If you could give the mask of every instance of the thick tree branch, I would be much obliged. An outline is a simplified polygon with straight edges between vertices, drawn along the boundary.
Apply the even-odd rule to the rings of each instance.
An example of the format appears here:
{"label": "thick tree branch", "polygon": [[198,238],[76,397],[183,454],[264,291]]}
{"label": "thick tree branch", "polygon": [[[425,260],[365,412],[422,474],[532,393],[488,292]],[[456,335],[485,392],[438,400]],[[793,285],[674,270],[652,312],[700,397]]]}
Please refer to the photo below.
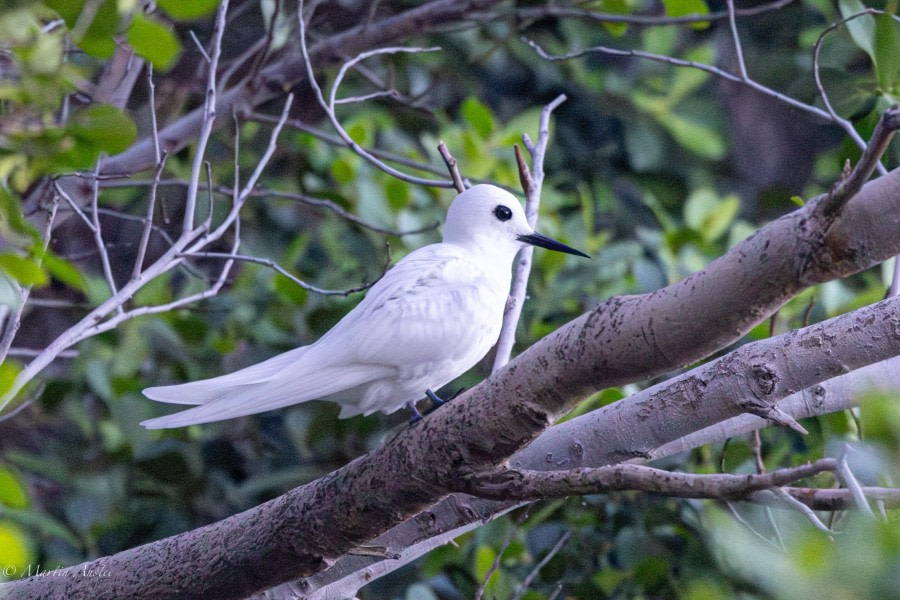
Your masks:
{"label": "thick tree branch", "polygon": [[[179,592],[191,596],[233,598],[323,570],[344,554],[419,513],[459,486],[461,477],[496,466],[541,433],[551,421],[588,392],[684,364],[736,340],[796,292],[811,283],[859,270],[900,250],[895,233],[900,214],[897,198],[899,170],[867,184],[841,213],[822,242],[810,235],[813,203],[765,227],[699,273],[650,295],[613,299],[541,340],[488,380],[429,416],[420,426],[403,430],[383,447],[333,473],[260,506],[209,526],[86,564],[108,570],[115,585],[84,577],[18,581],[6,587],[20,598],[50,598],[64,586],[68,593],[108,599],[151,589],[156,596]],[[794,349],[822,357],[823,372],[806,369],[796,376],[766,371],[777,349],[763,340],[740,356],[753,357],[765,368],[755,374],[756,385],[736,388],[738,402],[729,401],[726,411],[765,410],[771,400],[805,387],[800,378],[818,381],[900,351],[899,299],[892,299],[791,335]],[[684,386],[674,406],[632,405],[635,422],[650,420],[659,411],[667,424],[657,437],[664,443],[722,419],[724,415]],[[710,373],[727,381],[737,360],[726,357],[712,364]],[[862,336],[872,334],[861,344],[847,344],[848,336]],[[638,443],[632,456],[647,451]],[[634,446],[637,440],[629,439],[622,447]],[[672,420],[669,411],[684,418]],[[195,577],[199,568],[207,576]]]}

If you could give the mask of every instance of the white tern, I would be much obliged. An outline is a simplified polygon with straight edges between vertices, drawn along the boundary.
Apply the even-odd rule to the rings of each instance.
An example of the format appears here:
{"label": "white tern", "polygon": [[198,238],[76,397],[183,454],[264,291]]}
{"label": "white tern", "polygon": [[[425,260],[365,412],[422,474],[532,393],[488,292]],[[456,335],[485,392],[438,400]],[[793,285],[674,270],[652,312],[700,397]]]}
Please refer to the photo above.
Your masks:
{"label": "white tern", "polygon": [[479,184],[455,197],[447,214],[442,242],[422,247],[403,258],[370,289],[363,300],[315,343],[295,349],[227,375],[178,385],[146,388],[143,394],[160,402],[196,406],[185,411],[141,422],[147,428],[170,428],[211,422],[258,413],[316,399],[327,400],[341,404],[340,418],[382,411],[389,414],[406,405],[417,415],[414,402],[426,395],[435,400],[433,392],[474,366],[498,340],[511,281],[511,265],[518,250],[526,244],[587,257],[585,254],[541,234],[528,225],[523,208],[513,195],[493,185]]}

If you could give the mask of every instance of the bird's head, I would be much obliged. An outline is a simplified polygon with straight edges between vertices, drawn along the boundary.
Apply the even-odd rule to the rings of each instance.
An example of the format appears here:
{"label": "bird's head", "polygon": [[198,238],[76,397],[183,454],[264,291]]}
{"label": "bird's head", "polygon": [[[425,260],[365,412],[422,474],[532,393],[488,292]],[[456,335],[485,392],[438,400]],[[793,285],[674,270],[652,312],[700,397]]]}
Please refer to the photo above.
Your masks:
{"label": "bird's head", "polygon": [[537,232],[528,223],[523,209],[516,197],[495,185],[481,184],[472,187],[459,194],[451,204],[444,227],[444,242],[470,248],[477,248],[494,254],[498,257],[512,257],[523,245],[528,244],[580,256],[588,257],[588,255]]}

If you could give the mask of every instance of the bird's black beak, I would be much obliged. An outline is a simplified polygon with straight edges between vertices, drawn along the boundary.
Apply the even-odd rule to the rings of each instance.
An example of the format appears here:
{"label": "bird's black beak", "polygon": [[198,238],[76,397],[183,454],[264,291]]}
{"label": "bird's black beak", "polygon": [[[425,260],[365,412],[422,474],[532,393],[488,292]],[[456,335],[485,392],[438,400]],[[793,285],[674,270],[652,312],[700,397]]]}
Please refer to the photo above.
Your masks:
{"label": "bird's black beak", "polygon": [[535,231],[534,233],[527,235],[518,235],[517,239],[522,242],[536,246],[542,247],[547,249],[583,257],[590,258],[590,256],[582,252],[546,236]]}

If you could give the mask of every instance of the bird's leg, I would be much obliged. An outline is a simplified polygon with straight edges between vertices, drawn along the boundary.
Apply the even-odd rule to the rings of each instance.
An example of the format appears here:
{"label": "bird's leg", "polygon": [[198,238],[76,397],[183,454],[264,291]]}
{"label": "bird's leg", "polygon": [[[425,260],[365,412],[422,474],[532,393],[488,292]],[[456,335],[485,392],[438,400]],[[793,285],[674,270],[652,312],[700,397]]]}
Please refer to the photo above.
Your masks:
{"label": "bird's leg", "polygon": [[442,399],[435,393],[430,389],[426,389],[426,396],[430,399],[432,403],[432,407],[429,412],[433,411],[445,403],[445,400]]}
{"label": "bird's leg", "polygon": [[426,396],[431,400],[432,404],[431,408],[425,413],[427,415],[435,411],[441,406],[459,396],[466,388],[462,387],[445,400],[441,398],[434,392],[430,389],[426,389]]}
{"label": "bird's leg", "polygon": [[409,411],[411,413],[411,417],[409,423],[410,425],[414,425],[421,421],[423,417],[421,413],[417,409],[414,401],[408,401],[405,406]]}

